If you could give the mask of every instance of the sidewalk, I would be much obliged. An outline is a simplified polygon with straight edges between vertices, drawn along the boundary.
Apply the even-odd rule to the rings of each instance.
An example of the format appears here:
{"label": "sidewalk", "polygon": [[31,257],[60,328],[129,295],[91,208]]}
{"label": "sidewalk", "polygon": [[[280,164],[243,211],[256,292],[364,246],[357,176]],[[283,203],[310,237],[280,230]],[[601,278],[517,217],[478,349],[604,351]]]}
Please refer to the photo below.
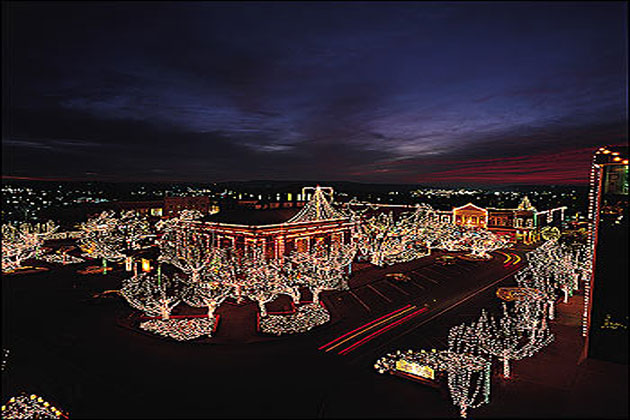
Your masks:
{"label": "sidewalk", "polygon": [[482,418],[628,418],[628,366],[598,360],[588,359],[578,365],[578,361],[584,341],[581,332],[582,296],[573,296],[567,305],[560,301],[557,305],[556,318],[552,323],[552,330],[555,334],[554,342],[532,357],[512,363],[513,377],[508,380],[494,376],[490,404],[472,411],[471,416]]}

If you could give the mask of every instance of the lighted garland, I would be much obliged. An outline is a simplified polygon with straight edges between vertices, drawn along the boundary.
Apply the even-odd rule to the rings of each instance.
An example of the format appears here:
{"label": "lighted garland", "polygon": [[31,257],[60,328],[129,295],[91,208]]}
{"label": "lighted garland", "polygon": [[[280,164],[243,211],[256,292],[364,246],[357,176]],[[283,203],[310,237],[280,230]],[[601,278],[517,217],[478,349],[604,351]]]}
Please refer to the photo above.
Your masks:
{"label": "lighted garland", "polygon": [[314,187],[314,192],[312,198],[306,204],[297,214],[287,221],[287,223],[297,223],[339,219],[347,217],[343,213],[336,210],[324,194],[324,190],[321,186]]}
{"label": "lighted garland", "polygon": [[296,312],[291,314],[268,314],[266,317],[260,318],[260,331],[264,333],[277,335],[301,333],[306,332],[317,326],[327,323],[330,319],[330,315],[326,309],[320,304],[307,304],[296,307]]}
{"label": "lighted garland", "polygon": [[67,419],[68,415],[41,397],[34,394],[28,395],[22,394],[18,396],[10,398],[8,402],[1,407],[1,415],[3,419]]}

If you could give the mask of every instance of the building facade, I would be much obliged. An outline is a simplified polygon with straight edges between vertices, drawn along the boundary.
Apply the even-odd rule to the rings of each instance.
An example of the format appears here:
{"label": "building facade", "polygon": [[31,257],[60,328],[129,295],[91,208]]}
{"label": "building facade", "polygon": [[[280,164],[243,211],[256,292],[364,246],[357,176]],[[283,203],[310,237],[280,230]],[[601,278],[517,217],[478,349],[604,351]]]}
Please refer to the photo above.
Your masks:
{"label": "building facade", "polygon": [[325,194],[326,188],[316,187],[310,201],[301,207],[260,209],[244,209],[213,215],[206,218],[201,225],[203,230],[214,237],[217,245],[222,248],[230,248],[242,252],[249,253],[261,248],[267,258],[277,258],[289,254],[294,251],[307,251],[315,246],[322,245],[328,247],[351,242],[351,232],[354,224],[349,217],[334,209]]}
{"label": "building facade", "polygon": [[592,358],[627,364],[628,358],[628,228],[628,149],[623,148],[604,147],[595,152],[592,163],[589,196],[589,246],[591,265],[591,272],[584,285],[585,292],[582,331],[585,341],[582,359]]}
{"label": "building facade", "polygon": [[554,226],[561,227],[566,207],[560,207],[550,210],[538,211],[530,202],[526,195],[516,209],[482,208],[471,203],[454,208],[450,211],[436,211],[436,215],[441,222],[448,222],[464,226],[486,228],[494,233],[509,236],[513,242],[531,243],[537,241],[540,229],[546,226]]}

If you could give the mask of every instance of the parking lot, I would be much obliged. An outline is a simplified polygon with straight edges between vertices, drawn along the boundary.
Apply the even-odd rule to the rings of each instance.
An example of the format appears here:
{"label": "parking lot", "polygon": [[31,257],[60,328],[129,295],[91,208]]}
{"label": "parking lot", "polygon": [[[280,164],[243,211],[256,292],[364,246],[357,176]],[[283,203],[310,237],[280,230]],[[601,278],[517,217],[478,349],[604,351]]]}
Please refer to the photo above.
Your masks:
{"label": "parking lot", "polygon": [[376,314],[389,307],[420,300],[430,294],[433,289],[446,287],[456,279],[464,278],[491,264],[492,260],[487,262],[474,262],[455,258],[453,262],[447,265],[440,265],[433,259],[430,263],[400,271],[386,272],[378,275],[370,281],[357,285],[351,281],[351,290],[346,293],[339,293],[325,302],[336,310],[346,313]]}

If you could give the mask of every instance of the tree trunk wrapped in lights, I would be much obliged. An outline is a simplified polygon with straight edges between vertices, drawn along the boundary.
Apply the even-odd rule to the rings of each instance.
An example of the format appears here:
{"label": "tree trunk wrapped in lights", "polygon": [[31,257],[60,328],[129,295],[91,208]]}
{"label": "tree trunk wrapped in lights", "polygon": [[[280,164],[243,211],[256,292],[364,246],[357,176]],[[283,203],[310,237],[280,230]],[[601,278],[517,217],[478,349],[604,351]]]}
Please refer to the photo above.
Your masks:
{"label": "tree trunk wrapped in lights", "polygon": [[244,276],[246,280],[243,284],[243,294],[258,304],[261,316],[264,317],[267,315],[266,304],[271,302],[277,298],[279,294],[284,293],[288,287],[285,278],[285,273],[281,263],[274,259],[265,259],[262,248],[257,248],[250,255],[246,255],[242,262]]}
{"label": "tree trunk wrapped in lights", "polygon": [[187,304],[194,307],[207,307],[207,312],[208,318],[213,318],[215,310],[221,305],[226,298],[230,297],[232,290],[231,286],[211,279],[207,277],[200,281],[188,279],[184,281],[186,285],[182,293],[182,300]]}
{"label": "tree trunk wrapped in lights", "polygon": [[21,267],[23,261],[41,256],[41,246],[45,240],[53,234],[59,228],[51,221],[44,224],[39,224],[32,225],[25,222],[18,226],[11,224],[2,224],[2,272],[5,273],[15,270]]}
{"label": "tree trunk wrapped in lights", "polygon": [[293,301],[294,305],[300,304],[301,300],[301,295],[300,288],[306,286],[304,279],[299,272],[290,268],[291,267],[290,263],[285,263],[285,270],[286,274],[285,279],[286,288],[282,293],[290,296]]}
{"label": "tree trunk wrapped in lights", "polygon": [[180,296],[179,281],[175,278],[171,279],[164,275],[158,276],[147,273],[142,273],[138,276],[124,280],[120,293],[133,308],[143,311],[148,316],[158,316],[165,320],[169,319],[173,308],[179,304],[180,300]]}

